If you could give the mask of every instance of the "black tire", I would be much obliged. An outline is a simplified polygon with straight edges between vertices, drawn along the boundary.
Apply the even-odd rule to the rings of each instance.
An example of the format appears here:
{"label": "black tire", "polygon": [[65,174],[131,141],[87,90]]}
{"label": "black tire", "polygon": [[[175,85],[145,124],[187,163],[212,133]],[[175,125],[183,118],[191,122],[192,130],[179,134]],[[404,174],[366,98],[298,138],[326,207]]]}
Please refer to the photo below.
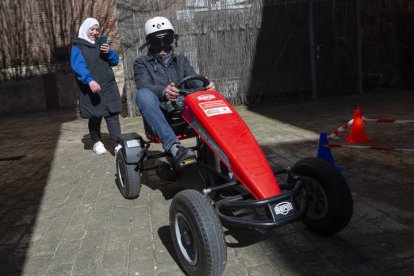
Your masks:
{"label": "black tire", "polygon": [[138,197],[141,189],[141,174],[137,164],[126,164],[124,154],[122,150],[119,150],[116,155],[116,170],[117,176],[116,183],[120,192],[124,198],[129,199],[133,199]]}
{"label": "black tire", "polygon": [[171,233],[175,248],[182,266],[187,275],[222,275],[225,268],[227,257],[227,250],[222,227],[220,222],[209,199],[198,192],[194,190],[184,190],[177,194],[171,203],[169,216]]}
{"label": "black tire", "polygon": [[309,230],[320,235],[330,235],[338,232],[347,226],[352,217],[353,209],[353,202],[350,190],[342,174],[336,171],[334,167],[322,160],[314,158],[306,158],[295,164],[291,169],[294,174],[302,176],[305,183],[305,188],[307,193],[308,201],[307,208],[302,220]]}

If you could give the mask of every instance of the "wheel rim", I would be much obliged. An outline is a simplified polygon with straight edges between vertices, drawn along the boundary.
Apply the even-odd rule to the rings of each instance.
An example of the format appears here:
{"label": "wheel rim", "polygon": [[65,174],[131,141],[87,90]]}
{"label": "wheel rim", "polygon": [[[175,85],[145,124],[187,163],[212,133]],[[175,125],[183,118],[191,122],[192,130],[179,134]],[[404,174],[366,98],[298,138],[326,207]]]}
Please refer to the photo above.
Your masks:
{"label": "wheel rim", "polygon": [[327,215],[328,209],[328,198],[325,191],[323,187],[319,182],[312,178],[306,178],[305,182],[308,202],[307,209],[306,213],[309,218],[317,220],[321,219]]}
{"label": "wheel rim", "polygon": [[176,240],[181,254],[184,258],[188,264],[193,265],[193,266],[197,264],[198,257],[198,253],[196,241],[189,223],[183,214],[178,211],[175,216],[174,223]]}
{"label": "wheel rim", "polygon": [[121,164],[120,158],[117,158],[117,170],[119,183],[124,189],[125,187],[124,183],[125,179],[124,175],[123,166]]}

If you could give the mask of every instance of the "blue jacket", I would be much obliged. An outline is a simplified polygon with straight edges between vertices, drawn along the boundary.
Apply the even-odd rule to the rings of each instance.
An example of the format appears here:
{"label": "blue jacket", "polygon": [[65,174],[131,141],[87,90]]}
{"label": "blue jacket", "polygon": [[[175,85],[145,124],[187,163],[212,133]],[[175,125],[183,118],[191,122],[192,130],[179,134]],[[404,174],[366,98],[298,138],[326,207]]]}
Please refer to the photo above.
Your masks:
{"label": "blue jacket", "polygon": [[[120,96],[118,87],[115,80],[115,76],[111,67],[118,64],[119,58],[115,51],[111,49],[107,55],[100,52],[98,44],[92,44],[85,40],[77,37],[73,42],[70,57],[71,68],[75,72],[77,81],[80,89],[79,99],[80,114],[82,118],[107,117],[110,113],[120,113],[122,110],[122,102]],[[88,84],[94,79],[101,87],[100,93],[93,93],[90,89]]]}

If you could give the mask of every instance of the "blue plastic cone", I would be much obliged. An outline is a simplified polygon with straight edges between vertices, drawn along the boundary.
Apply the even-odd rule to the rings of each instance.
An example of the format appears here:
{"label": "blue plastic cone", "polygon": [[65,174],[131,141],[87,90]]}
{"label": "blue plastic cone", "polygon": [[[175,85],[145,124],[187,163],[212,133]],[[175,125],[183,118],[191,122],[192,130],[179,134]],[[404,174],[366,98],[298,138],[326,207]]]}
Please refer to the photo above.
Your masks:
{"label": "blue plastic cone", "polygon": [[327,136],[325,133],[321,132],[319,142],[317,154],[317,158],[325,161],[332,165],[339,173],[341,170],[341,168],[336,166],[335,163],[333,156],[329,147],[325,146],[326,145],[330,144],[329,143]]}

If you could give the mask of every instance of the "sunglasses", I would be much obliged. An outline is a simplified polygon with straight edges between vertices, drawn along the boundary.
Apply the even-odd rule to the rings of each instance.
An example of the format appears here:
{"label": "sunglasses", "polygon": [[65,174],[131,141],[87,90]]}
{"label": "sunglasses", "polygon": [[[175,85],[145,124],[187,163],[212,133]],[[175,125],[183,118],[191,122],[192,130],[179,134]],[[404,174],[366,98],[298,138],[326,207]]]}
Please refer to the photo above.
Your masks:
{"label": "sunglasses", "polygon": [[167,34],[161,37],[156,37],[156,36],[149,39],[148,43],[152,49],[159,49],[165,46],[170,46],[173,44],[176,37],[176,35],[171,34]]}

